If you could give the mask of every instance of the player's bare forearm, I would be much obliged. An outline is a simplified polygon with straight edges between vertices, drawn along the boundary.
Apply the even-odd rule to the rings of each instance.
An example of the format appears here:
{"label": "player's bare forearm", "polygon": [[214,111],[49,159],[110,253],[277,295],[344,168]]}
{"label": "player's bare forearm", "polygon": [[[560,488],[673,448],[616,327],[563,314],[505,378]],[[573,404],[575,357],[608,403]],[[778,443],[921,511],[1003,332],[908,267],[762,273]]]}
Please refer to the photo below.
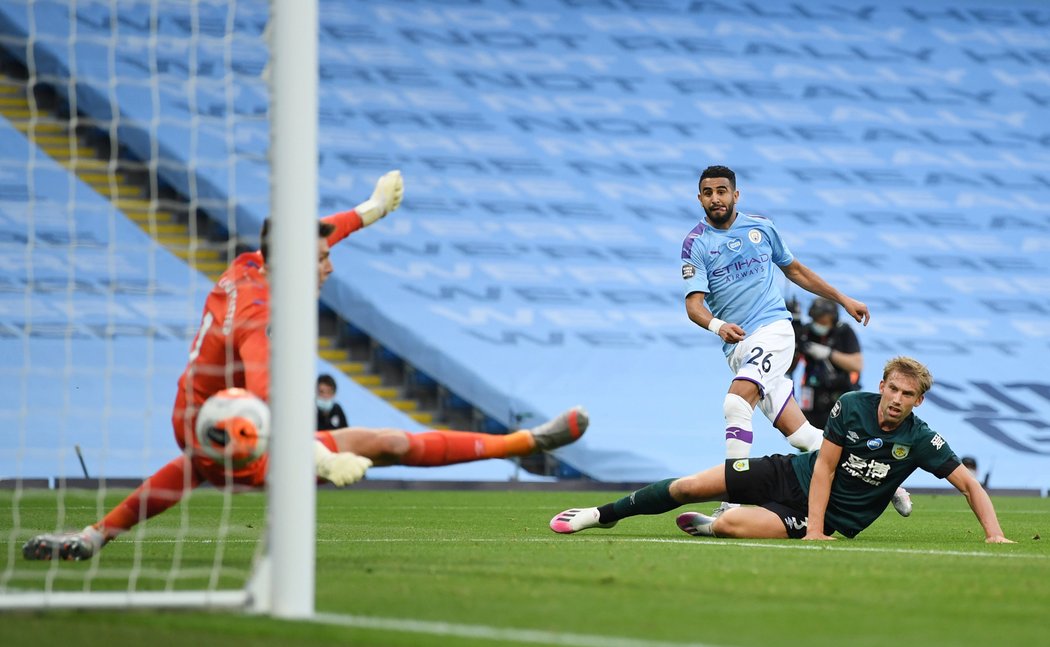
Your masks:
{"label": "player's bare forearm", "polygon": [[827,471],[819,469],[815,466],[810,485],[807,534],[806,539],[825,539],[824,522],[827,504],[830,493],[832,477]]}
{"label": "player's bare forearm", "polygon": [[949,482],[959,490],[966,498],[969,505],[985,532],[986,542],[991,543],[1014,543],[1005,538],[990,498],[984,489],[969,472],[965,467],[960,465],[948,477]]}
{"label": "player's bare forearm", "polygon": [[834,301],[840,304],[855,321],[867,326],[870,316],[867,305],[844,294],[825,280],[818,274],[796,259],[788,265],[780,268],[787,278],[800,287],[814,294]]}
{"label": "player's bare forearm", "polygon": [[806,266],[796,259],[788,265],[781,268],[787,278],[800,287],[814,294],[840,303],[843,295],[839,290],[830,284],[814,271]]}
{"label": "player's bare forearm", "polygon": [[986,541],[994,543],[1003,543],[1007,542],[998,520],[992,503],[987,493],[980,484],[976,484],[976,488],[972,489],[967,496],[968,503],[985,531]]}
{"label": "player's bare forearm", "polygon": [[699,326],[716,334],[726,343],[736,343],[746,338],[746,332],[735,323],[722,321],[714,317],[713,313],[704,304],[705,294],[701,292],[692,292],[686,298],[686,307],[688,318]]}
{"label": "player's bare forearm", "polygon": [[704,293],[698,292],[693,292],[687,296],[685,301],[687,314],[690,320],[702,328],[707,328],[713,316],[711,312],[706,306],[704,302],[705,297]]}
{"label": "player's bare forearm", "polygon": [[835,466],[841,454],[841,447],[824,440],[817,458],[810,483],[808,503],[808,520],[806,540],[824,540],[833,539],[824,533],[824,521],[834,475]]}
{"label": "player's bare forearm", "polygon": [[844,371],[851,372],[855,372],[860,373],[863,369],[863,357],[862,353],[844,353],[840,351],[833,350],[829,358],[834,366]]}

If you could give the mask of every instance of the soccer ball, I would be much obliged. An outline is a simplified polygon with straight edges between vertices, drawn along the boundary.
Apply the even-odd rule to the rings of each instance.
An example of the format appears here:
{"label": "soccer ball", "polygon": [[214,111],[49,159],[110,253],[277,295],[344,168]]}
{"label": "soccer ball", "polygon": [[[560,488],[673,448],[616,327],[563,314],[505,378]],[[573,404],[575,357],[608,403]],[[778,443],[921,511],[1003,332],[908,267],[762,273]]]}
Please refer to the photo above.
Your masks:
{"label": "soccer ball", "polygon": [[248,465],[262,456],[268,449],[270,429],[270,411],[266,403],[245,389],[231,388],[219,392],[209,398],[198,412],[195,431],[200,451],[206,456],[218,462],[240,468]]}

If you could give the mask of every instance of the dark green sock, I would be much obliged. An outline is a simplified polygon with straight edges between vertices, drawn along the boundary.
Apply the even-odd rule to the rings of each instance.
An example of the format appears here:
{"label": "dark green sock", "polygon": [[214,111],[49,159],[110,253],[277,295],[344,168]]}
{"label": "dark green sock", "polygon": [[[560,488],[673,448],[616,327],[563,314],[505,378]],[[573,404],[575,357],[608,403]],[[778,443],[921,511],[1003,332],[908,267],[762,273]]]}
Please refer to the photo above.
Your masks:
{"label": "dark green sock", "polygon": [[632,516],[661,514],[683,505],[673,499],[670,493],[670,485],[677,479],[667,479],[649,485],[634,492],[628,496],[611,503],[599,507],[599,522],[608,523]]}

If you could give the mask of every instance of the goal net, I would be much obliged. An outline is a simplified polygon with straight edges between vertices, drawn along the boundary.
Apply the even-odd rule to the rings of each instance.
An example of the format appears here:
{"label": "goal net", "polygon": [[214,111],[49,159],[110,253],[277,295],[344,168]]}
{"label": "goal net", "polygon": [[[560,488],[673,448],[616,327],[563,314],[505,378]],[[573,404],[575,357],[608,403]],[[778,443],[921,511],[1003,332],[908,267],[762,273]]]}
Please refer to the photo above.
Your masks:
{"label": "goal net", "polygon": [[[273,437],[269,488],[281,497],[206,486],[187,492],[179,504],[109,543],[96,558],[75,562],[26,560],[22,549],[29,537],[80,530],[100,520],[145,478],[181,454],[173,436],[172,415],[178,381],[199,328],[204,300],[235,253],[257,245],[260,222],[274,204],[276,232],[284,231],[284,214],[313,213],[316,203],[316,119],[316,74],[316,3],[304,2],[212,2],[205,0],[1,0],[0,5],[0,370],[0,512],[4,548],[0,570],[0,608],[90,606],[251,606],[285,616],[308,616],[313,610],[313,489],[309,434],[281,435],[280,429],[311,427],[316,304],[310,300],[315,239],[279,236],[270,253],[291,268],[306,257],[306,276],[289,272],[273,283],[273,344],[288,354],[274,359]],[[271,149],[284,159],[271,165]],[[280,311],[299,315],[278,319]]]}

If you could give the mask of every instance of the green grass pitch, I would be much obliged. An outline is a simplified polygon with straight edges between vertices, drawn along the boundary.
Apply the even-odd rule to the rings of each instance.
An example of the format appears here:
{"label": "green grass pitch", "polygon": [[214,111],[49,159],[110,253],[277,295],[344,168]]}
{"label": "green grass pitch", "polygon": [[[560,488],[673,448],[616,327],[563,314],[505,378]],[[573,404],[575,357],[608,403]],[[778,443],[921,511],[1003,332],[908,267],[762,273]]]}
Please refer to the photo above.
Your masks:
{"label": "green grass pitch", "polygon": [[[197,612],[61,612],[0,614],[0,633],[4,645],[148,646],[411,645],[552,644],[639,647],[667,642],[725,646],[764,645],[1050,645],[1050,499],[995,497],[1002,526],[1017,546],[989,546],[961,496],[915,496],[915,514],[903,520],[891,510],[858,538],[820,545],[793,541],[696,540],[678,531],[673,514],[629,519],[614,529],[558,537],[546,527],[550,517],[566,507],[604,503],[615,496],[608,493],[354,491],[322,490],[318,495],[317,610],[357,618],[398,619],[393,628],[370,628],[276,621],[233,614]],[[19,551],[25,532],[11,532],[15,519],[11,493],[0,494],[2,575],[10,588],[37,589],[49,580],[55,588],[82,588],[84,573],[94,573],[94,588],[126,590],[133,565],[138,588],[205,586],[218,555],[229,568],[220,584],[236,587],[247,573],[263,523],[263,497],[253,494],[236,496],[228,513],[228,542],[209,542],[224,515],[222,495],[204,490],[183,505],[148,523],[142,542],[114,541],[94,563],[22,563]],[[55,493],[26,491],[18,503],[19,528],[54,528],[57,518]],[[63,503],[65,527],[78,527],[95,519],[98,509],[119,500],[119,491],[101,502],[91,491],[67,494]],[[479,628],[480,634],[434,633],[440,622]],[[185,516],[190,531],[181,545],[171,541]],[[163,575],[177,558],[183,577],[169,581]],[[500,633],[509,629],[539,632]]]}

